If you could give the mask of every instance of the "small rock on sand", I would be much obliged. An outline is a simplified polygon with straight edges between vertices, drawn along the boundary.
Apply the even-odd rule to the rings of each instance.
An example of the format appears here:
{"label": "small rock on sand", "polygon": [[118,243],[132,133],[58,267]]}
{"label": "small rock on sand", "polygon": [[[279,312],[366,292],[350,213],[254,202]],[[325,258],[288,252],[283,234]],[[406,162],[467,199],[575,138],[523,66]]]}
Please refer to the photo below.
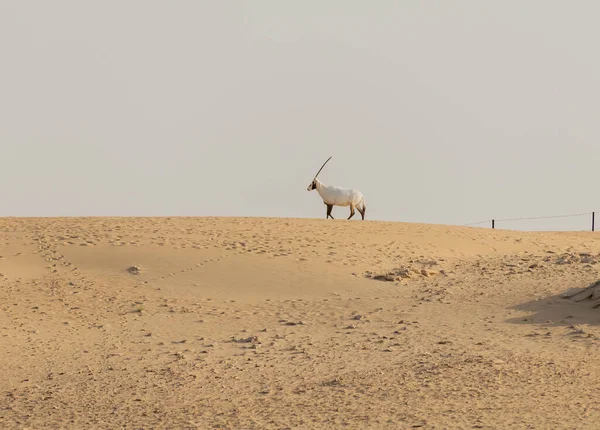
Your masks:
{"label": "small rock on sand", "polygon": [[140,266],[135,265],[127,268],[126,271],[131,274],[138,275],[141,273],[142,269]]}

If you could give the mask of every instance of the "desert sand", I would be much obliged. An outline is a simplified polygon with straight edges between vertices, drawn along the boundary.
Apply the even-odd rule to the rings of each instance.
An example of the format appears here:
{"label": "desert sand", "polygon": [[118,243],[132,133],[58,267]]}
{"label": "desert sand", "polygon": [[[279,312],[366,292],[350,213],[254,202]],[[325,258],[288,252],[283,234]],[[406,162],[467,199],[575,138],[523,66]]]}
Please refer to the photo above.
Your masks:
{"label": "desert sand", "polygon": [[0,428],[107,428],[307,429],[420,428],[600,428],[600,310],[588,299],[576,302],[562,296],[571,289],[583,288],[600,279],[600,233],[529,233],[461,227],[351,220],[232,218],[2,218],[0,226]]}

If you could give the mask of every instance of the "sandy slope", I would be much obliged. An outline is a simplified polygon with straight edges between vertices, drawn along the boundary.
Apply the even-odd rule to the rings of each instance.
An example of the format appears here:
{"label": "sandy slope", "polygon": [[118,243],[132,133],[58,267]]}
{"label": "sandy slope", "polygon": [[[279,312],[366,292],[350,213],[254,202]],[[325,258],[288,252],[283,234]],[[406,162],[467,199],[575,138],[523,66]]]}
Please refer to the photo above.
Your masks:
{"label": "sandy slope", "polygon": [[[521,233],[496,230],[377,222],[274,219],[210,218],[94,218],[32,219],[0,218],[0,428],[8,428],[530,428],[600,428],[600,309],[592,310],[589,302],[573,303],[559,296],[570,288],[584,287],[600,278],[600,233]],[[374,279],[385,274],[390,282]]]}

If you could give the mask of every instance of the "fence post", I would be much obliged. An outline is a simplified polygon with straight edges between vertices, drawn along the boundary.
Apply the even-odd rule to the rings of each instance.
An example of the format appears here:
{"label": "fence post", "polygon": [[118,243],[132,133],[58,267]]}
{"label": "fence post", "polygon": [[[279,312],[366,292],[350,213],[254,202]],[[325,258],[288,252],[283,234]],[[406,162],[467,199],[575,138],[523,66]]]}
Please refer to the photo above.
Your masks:
{"label": "fence post", "polygon": [[592,232],[596,231],[595,230],[595,212],[592,212]]}
{"label": "fence post", "polygon": [[492,220],[492,229],[495,229],[495,220]]}

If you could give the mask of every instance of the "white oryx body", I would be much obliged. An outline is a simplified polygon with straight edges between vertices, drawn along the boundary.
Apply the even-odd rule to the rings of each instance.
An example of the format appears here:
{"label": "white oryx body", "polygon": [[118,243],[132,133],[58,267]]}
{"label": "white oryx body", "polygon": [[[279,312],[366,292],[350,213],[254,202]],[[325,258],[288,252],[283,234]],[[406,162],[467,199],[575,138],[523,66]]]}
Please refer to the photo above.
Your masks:
{"label": "white oryx body", "polygon": [[362,208],[364,205],[364,197],[360,191],[356,189],[349,189],[336,186],[326,185],[321,182],[317,179],[315,179],[316,185],[316,189],[326,205],[328,204],[336,206],[346,207],[352,205],[357,208]]}
{"label": "white oryx body", "polygon": [[[307,189],[308,191],[317,190],[327,208],[327,218],[332,217],[330,218],[334,219],[331,213],[333,206],[350,207],[350,215],[347,219],[351,219],[354,215],[356,209],[360,212],[363,220],[366,212],[366,206],[363,194],[358,190],[326,185],[319,181],[316,176],[315,177]],[[328,160],[327,160],[321,169],[324,167]]]}

